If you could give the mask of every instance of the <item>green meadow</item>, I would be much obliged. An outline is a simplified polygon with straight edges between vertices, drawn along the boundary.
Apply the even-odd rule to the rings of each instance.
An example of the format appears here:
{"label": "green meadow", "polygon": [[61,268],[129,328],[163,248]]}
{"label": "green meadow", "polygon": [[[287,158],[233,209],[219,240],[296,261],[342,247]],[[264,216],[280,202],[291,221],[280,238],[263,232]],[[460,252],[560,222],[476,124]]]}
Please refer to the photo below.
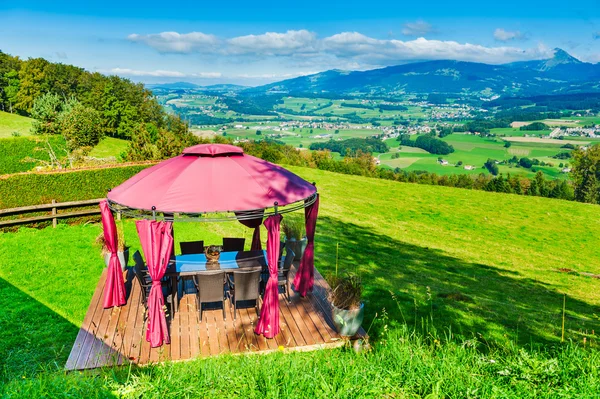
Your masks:
{"label": "green meadow", "polygon": [[[508,398],[593,397],[600,391],[598,342],[600,294],[595,276],[600,274],[600,246],[596,245],[600,227],[600,208],[593,205],[541,198],[392,182],[301,168],[290,168],[305,179],[316,182],[322,197],[315,246],[315,265],[326,277],[338,269],[359,274],[363,280],[366,317],[364,324],[371,337],[372,350],[358,353],[345,349],[290,354],[278,353],[261,356],[228,356],[178,363],[67,374],[62,369],[104,265],[94,241],[101,230],[100,224],[67,225],[39,230],[26,228],[0,234],[0,359],[0,397],[151,397],[272,398],[281,397],[352,398],[374,397],[429,398],[504,397]],[[251,231],[238,223],[204,224],[175,223],[176,240],[202,239],[212,243],[227,235],[251,237]],[[127,241],[134,251],[140,247],[132,220],[124,222]]]}
{"label": "green meadow", "polygon": [[0,138],[8,138],[14,136],[16,133],[20,136],[27,136],[31,135],[31,129],[32,119],[27,117],[0,111]]}
{"label": "green meadow", "polygon": [[99,158],[105,158],[114,157],[118,160],[120,159],[120,155],[126,151],[129,145],[129,141],[124,140],[111,137],[106,137],[95,146],[89,154],[89,156]]}
{"label": "green meadow", "polygon": [[[443,166],[437,161],[440,156],[421,151],[417,151],[413,148],[392,148],[391,152],[379,155],[383,165],[393,168],[398,167],[411,171],[422,170],[444,175],[453,174],[471,174],[488,173],[483,166],[488,159],[492,159],[500,161],[509,159],[514,156],[520,157],[536,158],[541,161],[553,163],[554,166],[534,167],[535,171],[540,170],[549,177],[556,178],[565,178],[566,176],[560,172],[559,164],[570,161],[550,158],[558,153],[569,151],[561,148],[561,144],[554,144],[519,142],[513,142],[509,148],[504,147],[505,142],[499,138],[486,138],[474,135],[454,133],[442,139],[454,147],[455,152],[441,157],[449,162],[449,165]],[[529,169],[505,165],[499,165],[499,173],[532,177],[537,173]],[[389,146],[398,147],[399,143],[394,139],[386,141]],[[465,164],[476,167],[472,170],[464,169]],[[459,161],[463,161],[461,166],[455,166]],[[393,157],[397,153],[397,158]]]}

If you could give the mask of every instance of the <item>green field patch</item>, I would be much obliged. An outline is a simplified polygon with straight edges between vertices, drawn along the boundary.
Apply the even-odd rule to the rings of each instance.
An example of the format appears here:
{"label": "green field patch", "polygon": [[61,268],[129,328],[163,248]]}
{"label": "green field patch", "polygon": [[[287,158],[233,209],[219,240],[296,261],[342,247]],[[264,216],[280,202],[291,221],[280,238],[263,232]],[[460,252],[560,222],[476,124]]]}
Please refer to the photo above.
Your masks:
{"label": "green field patch", "polygon": [[129,141],[111,137],[106,137],[96,146],[95,146],[89,154],[89,156],[99,158],[106,158],[113,157],[120,160],[122,154],[126,151],[129,145]]}
{"label": "green field patch", "polygon": [[12,137],[16,134],[20,136],[31,136],[31,128],[33,119],[18,115],[0,111],[0,138],[7,138]]}

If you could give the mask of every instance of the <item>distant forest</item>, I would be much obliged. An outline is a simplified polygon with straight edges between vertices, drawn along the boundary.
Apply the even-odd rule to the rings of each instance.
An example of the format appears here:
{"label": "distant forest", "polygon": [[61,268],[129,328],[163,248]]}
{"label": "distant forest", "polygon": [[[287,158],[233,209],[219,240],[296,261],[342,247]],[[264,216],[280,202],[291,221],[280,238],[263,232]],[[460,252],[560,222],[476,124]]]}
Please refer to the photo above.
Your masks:
{"label": "distant forest", "polygon": [[100,125],[103,135],[129,139],[141,123],[150,124],[158,129],[173,130],[174,125],[178,129],[182,129],[182,123],[178,117],[167,115],[148,89],[142,84],[115,76],[106,76],[96,72],[92,73],[71,65],[50,62],[42,58],[23,60],[0,51],[0,110],[27,116],[32,116],[35,101],[48,93],[56,95],[65,102],[74,99],[86,107],[97,111]]}

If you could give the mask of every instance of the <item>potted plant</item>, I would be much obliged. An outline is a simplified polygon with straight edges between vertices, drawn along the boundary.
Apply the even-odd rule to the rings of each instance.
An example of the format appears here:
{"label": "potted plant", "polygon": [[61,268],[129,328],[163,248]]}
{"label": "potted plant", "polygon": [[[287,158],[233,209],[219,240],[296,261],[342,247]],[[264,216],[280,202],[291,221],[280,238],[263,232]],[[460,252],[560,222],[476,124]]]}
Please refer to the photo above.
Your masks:
{"label": "potted plant", "polygon": [[[117,247],[117,255],[121,265],[122,271],[125,271],[126,269],[129,257],[129,248],[126,244],[124,234],[122,223],[119,225],[117,225],[117,236],[118,240]],[[103,232],[101,232],[96,239],[96,243],[101,246],[101,256],[104,258],[106,266],[108,266],[110,259],[110,253],[106,247],[106,243]]]}
{"label": "potted plant", "polygon": [[346,274],[340,277],[336,275],[331,278],[331,289],[328,297],[332,307],[332,315],[333,321],[339,334],[343,336],[351,336],[355,335],[362,323],[364,316],[364,304],[361,300],[362,294],[362,283],[360,277],[354,274]]}
{"label": "potted plant", "polygon": [[307,239],[305,235],[305,227],[303,221],[298,218],[288,217],[282,221],[282,231],[285,236],[285,244],[286,248],[290,248],[295,254],[294,260],[301,260],[307,245]]}

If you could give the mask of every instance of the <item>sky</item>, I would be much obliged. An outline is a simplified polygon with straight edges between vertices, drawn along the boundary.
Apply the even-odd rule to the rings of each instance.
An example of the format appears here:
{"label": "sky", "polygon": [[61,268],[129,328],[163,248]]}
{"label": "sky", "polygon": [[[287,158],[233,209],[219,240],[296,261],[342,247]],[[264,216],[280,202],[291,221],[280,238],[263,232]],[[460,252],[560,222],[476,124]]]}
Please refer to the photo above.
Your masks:
{"label": "sky", "polygon": [[518,61],[550,58],[557,46],[586,62],[600,63],[600,0],[557,1],[521,0],[485,1],[340,1],[313,0],[295,1],[241,1],[209,2],[205,0],[168,2],[146,1],[105,1],[92,4],[82,1],[44,1],[30,0],[22,2],[0,0],[0,51],[24,58],[42,57],[54,62],[73,64],[91,71],[112,74],[147,83],[186,81],[205,85],[225,83],[257,85],[331,69],[364,70],[424,60],[450,59],[497,64]]}

